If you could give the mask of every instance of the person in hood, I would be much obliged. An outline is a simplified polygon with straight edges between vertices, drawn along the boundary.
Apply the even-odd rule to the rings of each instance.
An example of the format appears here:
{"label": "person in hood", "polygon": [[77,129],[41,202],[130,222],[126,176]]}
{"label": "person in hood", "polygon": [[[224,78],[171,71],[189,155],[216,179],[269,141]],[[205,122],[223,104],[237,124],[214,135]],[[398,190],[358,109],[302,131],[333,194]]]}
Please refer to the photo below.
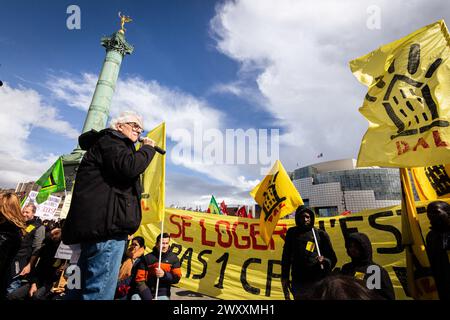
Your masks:
{"label": "person in hood", "polygon": [[143,130],[143,121],[141,116],[131,111],[127,111],[111,121],[110,128],[104,129],[98,132],[94,130],[84,133],[79,138],[79,146],[86,151],[77,172],[70,209],[62,231],[62,239],[65,244],[80,244],[80,255],[78,263],[81,279],[81,288],[70,290],[67,295],[67,299],[97,300],[113,300],[115,292],[121,260],[129,233],[133,234],[139,227],[141,220],[140,195],[141,197],[140,176],[148,166],[155,154],[154,141],[148,138],[144,138],[140,149],[136,151],[135,144]]}
{"label": "person in hood", "polygon": [[440,300],[450,301],[450,265],[449,261],[450,257],[450,205],[443,201],[433,201],[427,207],[427,215],[431,226],[426,238],[426,248],[430,263],[433,276],[435,280],[438,293]]}
{"label": "person in hood", "polygon": [[372,256],[372,246],[369,238],[363,233],[355,232],[348,235],[346,238],[345,244],[348,256],[351,258],[351,262],[343,265],[341,271],[343,275],[351,276],[364,282],[368,289],[374,290],[380,299],[395,300],[395,295],[392,283],[388,273],[383,267],[373,261]]}
{"label": "person in hood", "polygon": [[[289,299],[289,291],[290,289],[295,299],[302,299],[308,296],[311,290],[317,282],[326,277],[336,265],[337,259],[331,243],[329,235],[324,231],[314,227],[314,212],[303,205],[297,208],[295,215],[296,226],[289,228],[286,234],[282,257],[282,273],[281,280],[286,299]],[[319,247],[317,249],[315,238]],[[319,256],[318,249],[321,251]]]}
{"label": "person in hood", "polygon": [[[170,300],[171,290],[171,285],[179,282],[181,278],[181,266],[178,257],[170,250],[170,235],[167,233],[163,233],[161,240],[161,234],[157,237],[155,246],[152,252],[144,256],[137,269],[136,278],[137,290],[142,300],[152,300],[157,295],[157,300]],[[156,292],[157,279],[159,279],[158,291]],[[161,260],[159,264],[160,247],[161,249]]]}

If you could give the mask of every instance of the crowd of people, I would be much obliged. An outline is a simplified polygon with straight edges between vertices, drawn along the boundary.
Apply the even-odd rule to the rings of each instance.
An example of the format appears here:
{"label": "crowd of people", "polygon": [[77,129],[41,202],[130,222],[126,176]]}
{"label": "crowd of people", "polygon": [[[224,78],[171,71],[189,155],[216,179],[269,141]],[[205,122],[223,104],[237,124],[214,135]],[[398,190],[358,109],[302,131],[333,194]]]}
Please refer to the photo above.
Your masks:
{"label": "crowd of people", "polygon": [[[337,261],[330,239],[326,232],[314,227],[314,213],[309,209],[300,205],[295,214],[296,226],[289,229],[286,235],[282,256],[282,286],[287,300],[292,292],[294,299],[308,300],[313,299],[344,299],[371,300],[382,299],[391,300],[395,299],[393,286],[386,270],[372,260],[372,245],[367,235],[357,232],[351,233],[346,237],[345,245],[350,261],[339,268],[335,268]],[[23,300],[27,299],[42,300],[75,299],[78,298],[67,294],[65,269],[70,265],[69,261],[54,257],[61,242],[61,230],[65,221],[42,221],[35,216],[36,207],[31,203],[21,209],[18,199],[14,194],[2,194],[0,198],[0,272],[1,278],[0,286],[2,299],[13,300]],[[157,237],[155,245],[149,254],[144,254],[146,246],[144,238],[137,236],[133,238],[129,237],[129,244],[120,261],[118,276],[113,287],[114,299],[125,300],[169,300],[171,295],[171,286],[179,282],[182,275],[180,261],[170,248],[170,234],[164,233]],[[450,279],[448,259],[450,224],[450,205],[442,201],[436,201],[428,204],[427,213],[432,227],[426,238],[427,250],[440,299],[449,301]],[[369,278],[374,275],[374,270],[378,271],[379,279],[375,279],[373,287],[368,286]]]}
{"label": "crowd of people", "polygon": [[[111,120],[110,127],[98,132],[94,130],[84,133],[79,138],[79,145],[86,152],[78,168],[71,204],[66,220],[57,222],[41,221],[35,217],[36,207],[30,204],[21,209],[18,197],[11,193],[0,195],[0,299],[24,299],[110,300],[117,299],[141,300],[170,299],[172,285],[178,283],[182,275],[180,261],[171,250],[169,234],[165,233],[158,237],[152,251],[144,255],[146,244],[142,237],[130,238],[137,230],[141,222],[140,198],[141,194],[140,177],[155,156],[155,142],[148,137],[142,138],[141,147],[136,151],[135,144],[143,131],[143,120],[140,115],[128,111]],[[350,261],[339,270],[335,268],[338,260],[327,232],[314,227],[314,213],[306,207],[300,205],[295,214],[296,225],[287,231],[282,256],[282,285],[285,296],[288,300],[291,292],[295,299],[395,299],[393,287],[386,270],[372,260],[372,245],[367,235],[358,232],[346,235],[345,244]],[[450,205],[442,201],[430,203],[427,210],[431,225],[427,238],[427,250],[440,298],[447,301],[450,296],[450,268],[448,255],[450,243]],[[80,244],[80,253],[76,264],[80,273],[80,286],[67,286],[66,280],[69,261],[54,257],[61,242],[67,245]],[[378,279],[371,278],[378,273]]]}
{"label": "crowd of people", "polygon": [[[35,216],[36,207],[32,202],[21,209],[17,196],[11,193],[0,195],[0,251],[1,299],[12,300],[48,300],[75,299],[67,295],[67,275],[65,271],[70,264],[69,260],[55,257],[61,242],[61,231],[65,221],[41,220]],[[145,239],[139,236],[133,238],[129,237],[129,245],[123,254],[120,264],[119,274],[115,286],[114,300],[151,300],[156,297],[160,300],[169,300],[171,295],[171,285],[178,283],[181,277],[181,269],[178,257],[170,251],[170,234],[164,233],[157,237],[155,245],[151,253],[144,255]],[[161,249],[161,264],[159,264],[159,253]],[[156,285],[157,281],[159,286],[157,292]]]}
{"label": "crowd of people", "polygon": [[[345,264],[340,268],[335,268],[337,260],[330,238],[326,232],[314,227],[314,213],[305,206],[299,206],[296,211],[295,218],[296,226],[287,230],[282,256],[282,282],[285,298],[290,300],[290,292],[297,300],[324,299],[395,300],[394,288],[388,273],[382,266],[373,261],[371,241],[366,234],[357,232],[348,233],[345,237],[345,248],[351,261]],[[449,261],[450,239],[450,205],[443,201],[434,201],[427,206],[427,215],[430,221],[431,229],[426,236],[426,249],[430,262],[432,274],[436,284],[439,300],[450,300],[450,265]]]}

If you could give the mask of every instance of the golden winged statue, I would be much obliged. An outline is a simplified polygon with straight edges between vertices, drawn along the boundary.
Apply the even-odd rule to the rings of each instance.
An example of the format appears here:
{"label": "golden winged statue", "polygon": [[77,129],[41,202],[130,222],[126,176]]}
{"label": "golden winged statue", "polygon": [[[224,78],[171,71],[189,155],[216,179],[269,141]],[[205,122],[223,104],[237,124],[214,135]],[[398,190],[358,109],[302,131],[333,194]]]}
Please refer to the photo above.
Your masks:
{"label": "golden winged statue", "polygon": [[118,14],[118,15],[120,19],[121,23],[121,29],[119,31],[123,33],[124,33],[126,29],[124,28],[124,24],[132,21],[131,17],[123,15],[122,16],[120,11]]}

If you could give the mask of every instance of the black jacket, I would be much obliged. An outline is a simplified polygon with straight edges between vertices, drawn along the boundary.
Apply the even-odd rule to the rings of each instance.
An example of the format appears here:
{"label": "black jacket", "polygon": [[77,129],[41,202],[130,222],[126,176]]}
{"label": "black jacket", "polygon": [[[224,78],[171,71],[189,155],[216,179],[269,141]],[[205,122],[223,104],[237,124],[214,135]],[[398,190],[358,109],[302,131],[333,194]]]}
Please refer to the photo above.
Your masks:
{"label": "black jacket", "polygon": [[[316,259],[318,255],[312,230],[312,228],[307,228],[301,227],[297,222],[297,226],[289,228],[286,234],[285,242],[282,255],[282,279],[289,279],[289,274],[291,270],[292,282],[302,285],[314,283],[322,279],[333,269],[337,262],[337,258],[328,235],[325,231],[314,228],[321,254],[325,259],[324,269],[321,269],[320,264]],[[314,225],[314,215],[311,218],[311,225]]]}
{"label": "black jacket", "polygon": [[35,268],[31,270],[30,277],[30,283],[36,283],[38,287],[42,286],[47,285],[51,287],[55,281],[59,280],[59,274],[57,273],[58,267],[59,269],[64,262],[65,261],[54,257],[61,241],[55,242],[50,239],[48,237],[44,242],[44,244],[39,253],[39,260]]}
{"label": "black jacket", "polygon": [[374,289],[377,294],[382,298],[390,300],[395,300],[395,295],[392,283],[388,273],[383,267],[375,263],[372,258],[372,248],[370,240],[365,234],[355,232],[348,235],[346,241],[355,241],[360,246],[361,256],[357,258],[352,258],[352,262],[343,265],[341,271],[342,274],[358,278],[366,284],[369,277],[374,274],[373,271],[369,272],[368,267],[374,265],[380,267],[380,289]]}
{"label": "black jacket", "polygon": [[[25,266],[29,263],[32,256],[38,256],[44,240],[45,236],[45,228],[39,220],[36,217],[26,222],[25,234],[23,235],[20,247],[11,265],[11,277],[13,277],[20,273]],[[16,270],[16,263],[18,263],[18,270]]]}
{"label": "black jacket", "polygon": [[426,248],[430,263],[433,276],[435,280],[440,300],[450,301],[450,232],[439,232],[432,229],[427,235],[426,240]]}
{"label": "black jacket", "polygon": [[[170,249],[166,253],[162,253],[161,258],[161,269],[165,272],[164,276],[159,279],[158,296],[166,296],[170,297],[171,292],[170,291],[171,285],[179,282],[182,276],[180,262],[177,256]],[[135,279],[136,283],[143,281],[145,281],[146,285],[150,288],[152,295],[155,296],[156,292],[156,284],[157,280],[156,273],[159,263],[159,251],[155,247],[152,252],[144,256],[139,263],[137,267],[136,277]]]}
{"label": "black jacket", "polygon": [[19,227],[9,221],[4,221],[6,222],[0,223],[0,300],[3,295],[6,288],[7,283],[9,274],[8,270],[13,259],[20,247],[22,235]]}
{"label": "black jacket", "polygon": [[62,232],[62,239],[65,244],[71,244],[83,242],[96,242],[122,238],[134,233],[139,227],[141,220],[141,211],[140,202],[141,190],[139,177],[145,170],[153,158],[155,151],[151,146],[145,145],[136,151],[133,142],[118,131],[110,129],[105,129],[98,132],[92,130],[81,135],[79,139],[80,148],[87,151],[82,160],[77,172],[71,204]]}

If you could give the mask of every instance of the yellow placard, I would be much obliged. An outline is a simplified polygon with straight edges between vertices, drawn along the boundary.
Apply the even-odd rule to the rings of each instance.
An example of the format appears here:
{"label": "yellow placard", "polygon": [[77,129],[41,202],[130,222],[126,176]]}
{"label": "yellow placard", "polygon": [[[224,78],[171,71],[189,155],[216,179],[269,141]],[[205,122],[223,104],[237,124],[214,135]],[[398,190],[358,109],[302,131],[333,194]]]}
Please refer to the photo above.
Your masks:
{"label": "yellow placard", "polygon": [[315,248],[315,244],[312,242],[308,241],[306,245],[306,250],[312,252],[313,252]]}
{"label": "yellow placard", "polygon": [[[281,284],[281,258],[286,230],[295,225],[294,219],[280,219],[274,231],[273,236],[267,246],[259,236],[260,229],[258,220],[228,216],[221,216],[175,209],[166,209],[164,231],[171,234],[172,250],[181,259],[182,277],[179,286],[185,289],[223,299],[261,300],[284,299]],[[367,234],[373,245],[373,260],[387,270],[392,281],[397,299],[408,299],[405,292],[406,280],[406,267],[405,254],[402,243],[401,224],[401,209],[399,205],[385,208],[365,211],[358,214],[325,218],[317,218],[315,226],[327,230],[338,259],[337,268],[352,260],[347,256],[343,233],[349,229]],[[158,224],[150,224],[142,227],[137,233],[145,237],[147,251],[151,250],[160,231]],[[417,202],[417,212],[424,238],[429,229],[429,222],[425,214],[427,202]]]}
{"label": "yellow placard", "polygon": [[360,280],[364,280],[365,274],[366,273],[359,272],[355,272],[354,276],[355,278]]}

